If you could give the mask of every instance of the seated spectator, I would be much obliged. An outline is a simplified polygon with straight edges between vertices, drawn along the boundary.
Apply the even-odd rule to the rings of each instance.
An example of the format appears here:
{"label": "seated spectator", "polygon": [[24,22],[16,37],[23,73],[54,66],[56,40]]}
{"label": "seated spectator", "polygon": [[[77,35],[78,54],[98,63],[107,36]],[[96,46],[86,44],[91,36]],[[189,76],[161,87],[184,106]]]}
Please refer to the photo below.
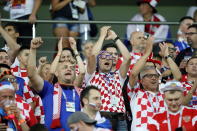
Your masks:
{"label": "seated spectator", "polygon": [[101,96],[100,92],[98,88],[94,86],[89,86],[84,89],[83,90],[81,93],[80,98],[81,104],[83,108],[82,107],[82,112],[86,113],[90,118],[96,120],[97,122],[95,126],[98,127],[102,128],[103,129],[112,129],[112,127],[110,121],[103,117],[102,118],[100,113],[101,101]]}
{"label": "seated spectator", "polygon": [[[16,89],[15,88],[10,82],[4,81],[0,83],[0,113],[1,119],[0,121],[1,123],[3,118],[7,127],[12,129],[13,130],[24,131],[28,131],[30,127],[36,124],[37,122],[36,118],[30,106],[26,103],[19,97],[15,97],[15,93]],[[11,103],[11,101],[15,101],[17,103]],[[0,129],[2,129],[1,126]]]}
{"label": "seated spectator", "polygon": [[86,114],[82,112],[76,112],[72,114],[68,119],[68,124],[71,130],[84,131],[111,131],[107,129],[97,128],[95,127],[96,121],[96,120],[89,118],[90,117]]}
{"label": "seated spectator", "polygon": [[167,131],[184,130],[193,131],[197,130],[197,110],[187,107],[182,105],[183,97],[183,93],[184,89],[182,84],[180,82],[176,81],[168,81],[162,90],[164,93],[164,99],[167,105],[167,110],[163,111],[165,112],[159,113],[154,115],[152,120],[151,120],[149,126],[148,124],[148,129],[152,131]]}
{"label": "seated spectator", "polygon": [[[166,21],[164,17],[157,13],[156,6],[157,5],[159,0],[138,0],[137,4],[139,5],[139,10],[140,12],[131,18],[131,21],[136,21],[153,22],[161,22]],[[138,25],[135,24],[131,25],[131,24],[127,26],[127,40],[129,40],[131,33],[135,31],[139,31],[147,33],[154,36],[156,39],[155,38],[154,43],[161,42],[161,41],[165,41],[167,39],[169,31],[169,26],[167,25],[153,25],[149,24],[143,25],[142,24]]]}
{"label": "seated spectator", "polygon": [[58,81],[55,85],[43,80],[39,75],[36,69],[36,49],[41,46],[43,42],[40,38],[36,38],[32,40],[31,44],[30,53],[28,61],[28,75],[32,84],[32,86],[37,92],[41,98],[43,102],[45,117],[45,125],[48,129],[52,131],[59,130],[69,130],[68,126],[66,123],[68,119],[68,118],[73,112],[81,110],[80,109],[80,104],[79,95],[76,90],[75,88],[80,87],[81,87],[85,72],[85,68],[83,64],[83,62],[77,50],[76,46],[76,42],[73,38],[69,38],[69,42],[72,49],[75,55],[76,60],[78,65],[79,65],[79,74],[76,78],[75,71],[75,63],[74,63],[70,61],[66,61],[58,63],[57,69],[55,73],[57,77]]}
{"label": "seated spectator", "polygon": [[179,28],[177,34],[177,39],[174,44],[176,48],[177,47],[178,48],[178,52],[179,52],[191,46],[189,45],[188,44],[186,36],[187,31],[189,26],[193,24],[194,23],[194,19],[193,18],[188,16],[185,16],[183,17],[179,20],[180,26],[179,24]]}

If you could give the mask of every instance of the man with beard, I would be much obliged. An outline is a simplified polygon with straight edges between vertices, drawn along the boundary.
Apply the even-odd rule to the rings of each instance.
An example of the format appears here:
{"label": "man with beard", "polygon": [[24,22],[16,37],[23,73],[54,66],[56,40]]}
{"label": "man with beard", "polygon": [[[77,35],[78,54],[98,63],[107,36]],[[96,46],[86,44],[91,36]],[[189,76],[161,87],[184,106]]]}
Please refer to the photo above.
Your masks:
{"label": "man with beard", "polygon": [[[98,40],[94,46],[92,50],[92,54],[90,55],[88,59],[87,72],[85,76],[85,80],[87,85],[92,85],[96,86],[100,89],[101,95],[101,102],[102,100],[101,109],[101,115],[105,117],[111,121],[112,123],[112,129],[115,130],[119,130],[123,131],[127,130],[127,127],[125,119],[125,107],[122,93],[122,89],[130,63],[130,57],[129,53],[127,49],[116,34],[115,32],[110,29],[110,26],[105,26],[103,27],[102,27],[100,32],[100,36]],[[120,69],[113,72],[112,68],[116,66],[113,61],[115,60],[116,62],[117,58],[110,54],[117,52],[116,48],[107,48],[111,50],[101,51],[100,51],[103,44],[104,40],[113,40],[116,45],[120,51],[120,52],[123,56],[123,62],[121,65]]]}
{"label": "man with beard", "polygon": [[74,52],[77,63],[79,66],[79,74],[76,78],[75,69],[76,64],[71,61],[67,61],[61,62],[59,63],[55,74],[56,74],[58,81],[55,85],[43,80],[39,75],[36,69],[36,50],[43,42],[40,38],[36,38],[31,41],[30,56],[29,54],[28,66],[27,71],[28,69],[28,75],[34,89],[37,91],[41,98],[43,103],[45,114],[45,123],[46,127],[52,131],[69,130],[67,123],[66,125],[68,117],[74,112],[80,110],[80,103],[79,96],[75,88],[80,87],[83,80],[83,77],[85,73],[85,68],[77,50],[76,46],[76,42],[73,38],[69,38],[70,45],[72,49]]}

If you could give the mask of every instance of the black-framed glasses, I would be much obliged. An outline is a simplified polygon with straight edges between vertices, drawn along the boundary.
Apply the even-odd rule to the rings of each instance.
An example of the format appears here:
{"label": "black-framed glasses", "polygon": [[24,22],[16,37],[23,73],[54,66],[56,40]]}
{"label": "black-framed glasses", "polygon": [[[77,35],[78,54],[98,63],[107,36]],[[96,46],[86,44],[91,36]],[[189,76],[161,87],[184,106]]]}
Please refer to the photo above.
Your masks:
{"label": "black-framed glasses", "polygon": [[152,78],[154,77],[155,78],[159,78],[159,74],[147,74],[142,77],[145,78],[143,77]]}
{"label": "black-framed glasses", "polygon": [[197,32],[187,32],[189,33],[185,33],[185,35],[191,36],[192,35],[197,34]]}

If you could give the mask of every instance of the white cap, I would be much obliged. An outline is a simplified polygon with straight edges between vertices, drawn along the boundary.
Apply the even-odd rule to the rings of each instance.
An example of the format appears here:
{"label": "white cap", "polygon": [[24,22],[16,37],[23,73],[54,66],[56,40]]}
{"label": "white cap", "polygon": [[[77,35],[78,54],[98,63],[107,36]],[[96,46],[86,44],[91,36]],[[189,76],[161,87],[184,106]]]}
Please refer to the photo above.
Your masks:
{"label": "white cap", "polygon": [[160,90],[163,92],[170,91],[174,91],[172,90],[176,91],[180,91],[183,92],[184,90],[184,88],[182,84],[181,83],[181,82],[174,80],[170,81],[166,82],[167,83],[163,85],[165,86]]}

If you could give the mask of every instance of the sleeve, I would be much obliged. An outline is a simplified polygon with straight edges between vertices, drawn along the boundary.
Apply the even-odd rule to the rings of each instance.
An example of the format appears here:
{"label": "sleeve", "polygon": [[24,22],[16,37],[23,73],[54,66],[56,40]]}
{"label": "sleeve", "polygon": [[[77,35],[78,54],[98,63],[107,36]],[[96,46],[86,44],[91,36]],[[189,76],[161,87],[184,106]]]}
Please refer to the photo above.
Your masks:
{"label": "sleeve", "polygon": [[197,129],[197,110],[195,110],[193,111],[194,115],[194,116],[192,120],[192,126],[195,127],[196,131]]}
{"label": "sleeve", "polygon": [[89,85],[88,84],[90,80],[95,74],[96,73],[90,74],[89,75],[87,71],[86,71],[84,80],[86,81],[84,81],[85,85]]}
{"label": "sleeve", "polygon": [[49,94],[52,94],[54,90],[54,88],[52,84],[47,81],[44,81],[44,83],[42,91],[41,91],[37,94],[42,98]]}
{"label": "sleeve", "polygon": [[159,123],[153,118],[155,117],[151,118],[150,117],[147,127],[149,131],[159,131]]}

